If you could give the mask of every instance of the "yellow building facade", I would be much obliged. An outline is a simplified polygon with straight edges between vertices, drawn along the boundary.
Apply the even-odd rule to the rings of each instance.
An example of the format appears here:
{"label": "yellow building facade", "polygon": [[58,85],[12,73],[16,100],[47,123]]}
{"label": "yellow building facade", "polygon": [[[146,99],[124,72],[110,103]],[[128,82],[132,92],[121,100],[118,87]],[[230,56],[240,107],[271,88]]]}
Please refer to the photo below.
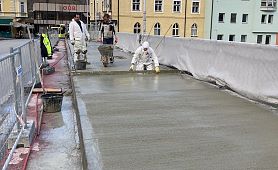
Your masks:
{"label": "yellow building facade", "polygon": [[27,0],[0,0],[0,17],[2,16],[18,18],[22,18],[28,17],[27,12]]}
{"label": "yellow building facade", "polygon": [[28,18],[27,7],[27,0],[0,0],[0,37],[10,38],[15,37],[21,37],[20,30],[22,31],[22,28],[19,27],[18,22],[22,22],[22,18],[24,20]]}
{"label": "yellow building facade", "polygon": [[[146,0],[146,33],[152,35],[161,35],[183,37],[194,37],[203,38],[204,36],[205,5],[205,0]],[[113,20],[119,21],[117,27],[119,32],[138,33],[143,33],[143,14],[144,0],[113,0],[110,5],[112,10],[108,12],[112,14],[111,15]],[[98,1],[98,4],[106,3],[103,1]],[[104,7],[98,7],[102,9]],[[91,12],[91,16],[93,15]]]}

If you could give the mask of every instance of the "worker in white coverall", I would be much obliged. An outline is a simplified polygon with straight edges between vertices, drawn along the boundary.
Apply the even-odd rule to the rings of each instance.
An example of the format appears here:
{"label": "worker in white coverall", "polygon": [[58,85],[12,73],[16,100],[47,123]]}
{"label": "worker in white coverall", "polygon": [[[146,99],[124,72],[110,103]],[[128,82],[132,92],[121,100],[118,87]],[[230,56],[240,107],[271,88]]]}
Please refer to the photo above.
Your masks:
{"label": "worker in white coverall", "polygon": [[76,14],[72,21],[69,25],[69,35],[71,43],[74,47],[74,62],[75,62],[81,59],[80,57],[80,53],[83,53],[84,59],[87,63],[87,59],[86,55],[87,51],[87,46],[86,41],[89,41],[90,37],[85,24],[80,20],[80,15]]}
{"label": "worker in white coverall", "polygon": [[156,73],[159,73],[160,71],[158,59],[154,51],[150,46],[149,48],[149,43],[145,41],[141,46],[137,48],[133,57],[131,63],[130,71],[135,71],[135,70],[139,71],[144,70],[155,70]]}

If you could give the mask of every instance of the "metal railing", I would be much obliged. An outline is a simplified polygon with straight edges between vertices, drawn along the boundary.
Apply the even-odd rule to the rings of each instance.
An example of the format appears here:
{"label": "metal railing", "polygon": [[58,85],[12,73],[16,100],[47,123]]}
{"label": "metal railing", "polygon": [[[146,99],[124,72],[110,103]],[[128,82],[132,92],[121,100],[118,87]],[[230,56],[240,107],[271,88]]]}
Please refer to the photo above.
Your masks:
{"label": "metal railing", "polygon": [[[29,100],[31,96],[33,87],[37,82],[39,74],[39,66],[42,61],[40,55],[40,44],[39,40],[31,40],[24,44],[19,47],[10,49],[10,54],[0,59],[0,160],[5,159],[8,147],[8,140],[9,136],[12,132],[15,125],[17,124],[17,133],[18,131],[17,139],[19,139],[23,129],[26,123],[26,111]],[[12,153],[16,147],[17,143],[15,143],[5,163],[2,168],[6,169],[11,158]]]}
{"label": "metal railing", "polygon": [[48,33],[49,39],[51,43],[52,47],[56,46],[58,42],[59,38],[58,35],[58,33],[59,35],[58,30],[54,29],[56,30],[53,29],[52,30],[48,30]]}
{"label": "metal railing", "polygon": [[99,29],[100,25],[100,23],[92,23],[88,25],[88,31],[90,35],[91,40],[93,41],[97,41],[99,37],[100,33]]}

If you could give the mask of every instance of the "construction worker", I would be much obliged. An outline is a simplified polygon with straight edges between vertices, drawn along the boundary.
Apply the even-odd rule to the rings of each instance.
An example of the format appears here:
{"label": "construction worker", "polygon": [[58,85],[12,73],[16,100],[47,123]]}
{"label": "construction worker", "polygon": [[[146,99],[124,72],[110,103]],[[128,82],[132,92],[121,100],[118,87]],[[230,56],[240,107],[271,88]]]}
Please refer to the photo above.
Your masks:
{"label": "construction worker", "polygon": [[[103,18],[103,22],[101,23],[100,30],[100,36],[99,41],[102,41],[103,44],[111,45],[112,48],[115,41],[116,44],[117,43],[117,39],[115,30],[115,26],[113,22],[110,19],[110,15],[108,14],[104,14]],[[110,52],[109,57],[110,63],[113,63],[114,61],[113,50],[111,50],[111,54]],[[102,60],[104,59],[103,57]]]}
{"label": "construction worker", "polygon": [[131,63],[130,71],[135,71],[135,70],[139,71],[144,70],[155,70],[156,73],[159,73],[160,71],[158,59],[154,51],[149,45],[149,43],[145,41],[146,42],[143,42],[142,46],[141,46],[137,48],[133,57]]}
{"label": "construction worker", "polygon": [[85,24],[80,20],[80,15],[78,14],[76,14],[72,21],[69,25],[69,35],[71,44],[74,46],[74,53],[75,51],[74,58],[74,62],[75,62],[81,59],[80,57],[80,53],[82,53],[84,57],[84,59],[87,63],[87,56],[86,58],[87,49],[87,45],[86,41],[89,41],[90,37]]}
{"label": "construction worker", "polygon": [[43,33],[41,33],[40,39],[41,55],[43,57],[44,61],[45,64],[46,62],[46,58],[48,59],[52,59],[52,47],[49,39],[47,34]]}
{"label": "construction worker", "polygon": [[117,42],[117,38],[115,32],[116,34],[115,30],[115,26],[113,22],[111,22],[110,17],[110,15],[108,14],[104,14],[103,19],[103,21],[100,27],[100,41],[102,41],[104,45],[105,44],[109,44],[113,45],[114,43],[114,39],[116,44]]}
{"label": "construction worker", "polygon": [[59,32],[58,36],[60,39],[64,39],[65,38],[65,34],[66,30],[65,26],[61,24],[58,30]]}

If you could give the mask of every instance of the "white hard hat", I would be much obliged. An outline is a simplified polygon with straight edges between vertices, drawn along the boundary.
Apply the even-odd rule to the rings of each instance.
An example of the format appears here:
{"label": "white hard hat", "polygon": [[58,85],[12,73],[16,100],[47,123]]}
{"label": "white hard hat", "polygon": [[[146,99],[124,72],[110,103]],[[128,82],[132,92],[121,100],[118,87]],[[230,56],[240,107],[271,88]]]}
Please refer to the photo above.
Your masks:
{"label": "white hard hat", "polygon": [[143,41],[142,47],[148,49],[149,48],[149,44],[146,40],[144,43]]}

